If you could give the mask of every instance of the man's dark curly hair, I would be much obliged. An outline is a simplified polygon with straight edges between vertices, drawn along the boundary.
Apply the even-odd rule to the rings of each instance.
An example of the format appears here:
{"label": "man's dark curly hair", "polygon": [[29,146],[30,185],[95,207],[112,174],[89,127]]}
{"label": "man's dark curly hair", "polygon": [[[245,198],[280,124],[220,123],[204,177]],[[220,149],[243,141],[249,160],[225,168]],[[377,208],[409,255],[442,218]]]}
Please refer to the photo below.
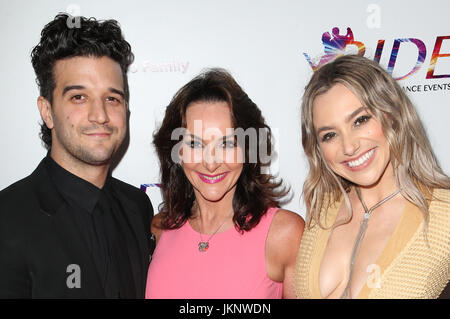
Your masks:
{"label": "man's dark curly hair", "polygon": [[[271,155],[272,144],[270,127],[266,123],[259,108],[248,96],[229,73],[222,69],[215,68],[207,71],[194,78],[177,92],[166,109],[165,116],[160,127],[154,134],[154,144],[160,161],[161,177],[161,185],[163,200],[160,211],[162,218],[160,227],[164,229],[175,229],[181,227],[192,215],[191,210],[195,200],[195,195],[193,187],[187,178],[181,165],[172,160],[172,149],[178,145],[183,136],[178,139],[172,139],[172,133],[176,128],[186,127],[186,110],[193,102],[226,102],[230,108],[234,129],[242,128],[244,131],[250,128],[265,131],[268,138],[264,139],[257,133],[257,154],[261,148],[267,149],[267,156]],[[274,176],[261,173],[261,168],[271,163],[263,163],[258,155],[256,164],[249,160],[249,139],[245,142],[243,170],[237,182],[233,202],[234,215],[233,219],[236,229],[241,232],[248,231],[257,225],[269,207],[279,207],[281,199],[290,192],[284,185],[282,180],[276,181]]]}
{"label": "man's dark curly hair", "polygon": [[[124,39],[118,22],[114,20],[107,20],[101,21],[94,18],[74,17],[64,13],[59,13],[54,20],[47,24],[42,31],[40,41],[33,49],[31,53],[31,59],[34,70],[36,74],[36,81],[40,90],[40,94],[52,104],[53,102],[53,92],[56,85],[53,72],[55,62],[62,59],[80,56],[109,57],[120,65],[122,71],[123,77],[125,100],[129,102],[129,93],[127,75],[128,69],[134,59],[130,44]],[[51,130],[42,122],[40,136],[46,148],[50,150],[52,142]],[[76,23],[72,23],[75,18]]]}

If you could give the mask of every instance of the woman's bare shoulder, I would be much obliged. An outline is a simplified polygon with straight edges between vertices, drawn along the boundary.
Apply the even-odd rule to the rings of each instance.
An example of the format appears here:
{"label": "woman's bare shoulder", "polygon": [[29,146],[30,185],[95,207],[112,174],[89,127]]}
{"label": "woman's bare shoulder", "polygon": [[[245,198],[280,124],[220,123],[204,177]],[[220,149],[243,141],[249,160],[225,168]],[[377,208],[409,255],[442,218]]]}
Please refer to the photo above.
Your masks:
{"label": "woman's bare shoulder", "polygon": [[300,242],[304,229],[305,223],[302,217],[298,214],[294,212],[287,210],[283,209],[279,209],[276,213],[273,219],[269,232],[269,237],[271,240],[271,246],[277,250],[282,249],[287,247],[291,248],[289,254],[299,247],[296,247]]}
{"label": "woman's bare shoulder", "polygon": [[276,213],[272,222],[272,225],[278,228],[279,227],[291,232],[302,232],[305,224],[304,219],[298,214],[292,211],[284,209],[279,209]]}

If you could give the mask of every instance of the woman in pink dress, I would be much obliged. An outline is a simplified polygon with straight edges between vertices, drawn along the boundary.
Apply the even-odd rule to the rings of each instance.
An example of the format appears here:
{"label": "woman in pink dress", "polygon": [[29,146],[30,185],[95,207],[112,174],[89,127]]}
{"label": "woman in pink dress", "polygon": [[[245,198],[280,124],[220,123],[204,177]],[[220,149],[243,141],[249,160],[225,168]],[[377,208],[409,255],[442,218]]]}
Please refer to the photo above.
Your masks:
{"label": "woman in pink dress", "polygon": [[281,200],[288,192],[281,181],[267,173],[271,156],[271,130],[266,124],[260,111],[229,73],[221,69],[211,69],[195,78],[178,91],[167,108],[163,123],[154,136],[154,142],[160,162],[163,203],[152,224],[152,232],[156,235],[157,244],[148,272],[146,298],[194,298],[199,299],[224,298],[294,298],[293,271],[296,256],[305,222],[298,214],[279,208]]}

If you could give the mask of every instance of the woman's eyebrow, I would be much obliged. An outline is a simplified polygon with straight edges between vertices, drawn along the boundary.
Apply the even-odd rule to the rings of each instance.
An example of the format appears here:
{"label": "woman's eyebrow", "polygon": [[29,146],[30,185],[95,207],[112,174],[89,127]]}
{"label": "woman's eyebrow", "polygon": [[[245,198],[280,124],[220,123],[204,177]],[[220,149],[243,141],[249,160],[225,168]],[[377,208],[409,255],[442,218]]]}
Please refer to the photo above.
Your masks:
{"label": "woman's eyebrow", "polygon": [[326,131],[334,129],[334,127],[328,126],[323,126],[325,127],[320,127],[316,132],[317,136],[318,135],[323,131]]}
{"label": "woman's eyebrow", "polygon": [[[361,112],[368,108],[364,107],[366,106],[361,106],[361,107],[357,109],[347,116],[346,115],[345,122],[349,122],[357,115]],[[333,130],[335,128],[331,126],[323,126],[325,127],[320,127],[316,132],[317,136],[318,135],[323,131]]]}
{"label": "woman's eyebrow", "polygon": [[361,112],[367,108],[365,106],[361,106],[361,107],[354,111],[349,115],[347,116],[345,121],[348,122],[349,122],[357,115]]}
{"label": "woman's eyebrow", "polygon": [[189,137],[194,140],[202,141],[203,140],[199,137],[193,134],[185,134],[185,137]]}

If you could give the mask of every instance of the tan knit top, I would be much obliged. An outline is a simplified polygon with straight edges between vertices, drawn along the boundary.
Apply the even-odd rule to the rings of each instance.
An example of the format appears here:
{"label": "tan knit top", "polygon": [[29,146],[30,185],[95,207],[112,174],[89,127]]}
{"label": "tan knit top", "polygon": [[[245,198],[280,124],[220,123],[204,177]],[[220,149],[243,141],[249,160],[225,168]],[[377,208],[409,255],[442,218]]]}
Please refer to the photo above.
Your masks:
{"label": "tan knit top", "polygon": [[[402,216],[382,253],[376,263],[380,268],[380,278],[378,286],[365,284],[359,293],[358,298],[437,298],[440,294],[450,279],[450,190],[436,189],[433,192],[433,199],[429,206],[429,222],[427,232],[429,247],[425,240],[423,229],[424,224],[421,211],[414,205],[408,202]],[[322,259],[331,230],[342,201],[341,200],[328,209],[325,225],[327,229],[323,229],[316,225],[309,229],[305,227],[295,266],[295,290],[298,298],[311,298],[318,299],[322,298],[319,286],[319,272]]]}

